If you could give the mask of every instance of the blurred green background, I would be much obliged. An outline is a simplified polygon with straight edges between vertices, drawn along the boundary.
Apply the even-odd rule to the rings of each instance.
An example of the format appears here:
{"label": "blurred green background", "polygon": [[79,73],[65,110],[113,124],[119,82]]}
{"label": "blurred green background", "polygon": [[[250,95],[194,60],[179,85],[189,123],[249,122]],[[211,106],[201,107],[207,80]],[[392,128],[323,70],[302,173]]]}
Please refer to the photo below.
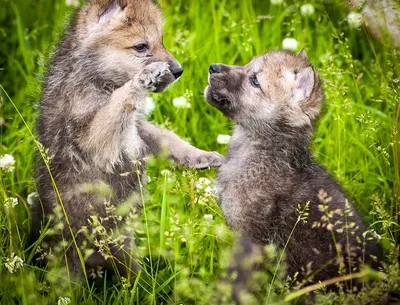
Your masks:
{"label": "blurred green background", "polygon": [[[345,1],[318,0],[314,1],[244,1],[211,0],[206,2],[178,0],[162,0],[161,5],[165,14],[165,45],[180,62],[185,71],[180,80],[165,93],[153,96],[156,106],[149,119],[171,129],[198,147],[225,153],[226,145],[217,143],[218,134],[230,134],[232,123],[204,101],[203,92],[207,82],[208,67],[212,63],[245,64],[254,56],[271,49],[281,49],[285,38],[294,38],[298,44],[292,47],[296,52],[304,48],[322,78],[326,99],[324,109],[316,127],[313,146],[315,156],[342,185],[365,219],[381,237],[383,247],[388,254],[395,252],[398,233],[399,178],[398,125],[400,69],[399,54],[387,40],[375,41],[364,26],[347,22],[350,9]],[[11,211],[1,205],[0,224],[0,304],[63,304],[63,297],[68,297],[71,304],[203,304],[215,299],[215,292],[219,292],[218,279],[227,264],[232,240],[214,197],[204,193],[198,183],[200,176],[212,180],[215,173],[211,170],[196,172],[175,167],[165,160],[151,160],[148,173],[151,179],[146,206],[149,216],[138,234],[145,250],[144,257],[151,251],[158,258],[157,269],[145,268],[146,278],[135,287],[111,281],[95,286],[75,288],[69,280],[29,264],[33,250],[27,247],[30,208],[27,199],[28,194],[35,192],[33,177],[35,143],[31,133],[37,113],[44,73],[56,41],[61,37],[75,9],[71,2],[62,0],[0,0],[0,134],[1,140],[0,155],[9,154],[16,158],[15,169],[10,173],[0,172],[0,203],[17,197],[20,203]],[[12,259],[14,252],[26,263],[17,273],[11,273],[3,266]],[[282,272],[281,281],[269,302],[281,303],[286,291]],[[173,99],[183,95],[190,104],[191,108],[178,108],[173,105]],[[172,173],[168,180],[159,173],[167,167]],[[167,236],[167,244],[160,247],[160,232]],[[313,11],[304,12],[303,4],[312,5]],[[269,287],[269,282],[260,282],[260,288]],[[167,216],[161,217],[163,208]]]}

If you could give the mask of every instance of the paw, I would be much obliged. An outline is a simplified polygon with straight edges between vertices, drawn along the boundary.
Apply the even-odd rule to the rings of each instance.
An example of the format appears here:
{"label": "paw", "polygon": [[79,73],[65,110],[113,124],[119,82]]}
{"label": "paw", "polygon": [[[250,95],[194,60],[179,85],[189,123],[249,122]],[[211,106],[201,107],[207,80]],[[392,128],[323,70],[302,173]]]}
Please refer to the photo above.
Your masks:
{"label": "paw", "polygon": [[197,169],[216,168],[220,167],[225,160],[225,157],[220,154],[216,152],[204,152],[198,156],[192,161],[194,161],[190,166]]}
{"label": "paw", "polygon": [[143,71],[139,74],[138,78],[138,82],[139,86],[146,90],[151,92],[156,91],[161,84],[165,83],[168,78],[170,78],[170,72],[169,65],[165,62],[153,62],[146,66]]}

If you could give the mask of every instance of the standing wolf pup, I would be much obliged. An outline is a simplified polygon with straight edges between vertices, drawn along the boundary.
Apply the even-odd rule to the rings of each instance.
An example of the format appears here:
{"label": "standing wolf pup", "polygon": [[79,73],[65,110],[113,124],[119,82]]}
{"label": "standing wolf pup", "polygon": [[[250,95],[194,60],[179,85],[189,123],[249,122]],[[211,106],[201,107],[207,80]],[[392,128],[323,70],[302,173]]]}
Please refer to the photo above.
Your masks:
{"label": "standing wolf pup", "polygon": [[[46,79],[38,122],[39,141],[47,151],[49,166],[57,191],[54,187],[46,165],[40,156],[37,171],[37,185],[41,203],[34,207],[33,230],[38,237],[41,228],[55,213],[56,207],[61,207],[61,200],[65,211],[61,218],[63,223],[62,238],[71,243],[66,253],[68,267],[75,275],[83,272],[74,240],[79,248],[87,242],[84,235],[77,232],[87,226],[90,233],[96,230],[88,224],[94,216],[103,221],[102,226],[115,233],[123,221],[107,220],[107,209],[104,202],[115,206],[123,202],[130,201],[140,209],[139,190],[141,183],[145,183],[145,167],[143,159],[150,154],[158,154],[164,149],[170,158],[179,164],[195,168],[218,167],[224,158],[217,153],[202,151],[188,144],[171,131],[163,130],[146,121],[144,114],[147,91],[160,92],[182,75],[183,70],[177,61],[163,46],[163,20],[161,10],[155,2],[150,0],[91,0],[79,12],[65,37],[58,47]],[[128,254],[132,248],[131,240],[125,239],[123,247],[110,244],[111,258],[99,253],[99,248],[92,246],[94,252],[85,262],[87,268],[117,266],[120,274],[126,277],[130,269],[137,267]],[[109,190],[105,195],[95,191],[96,187]],[[54,240],[46,240],[47,245],[55,246]]]}
{"label": "standing wolf pup", "polygon": [[[297,55],[283,51],[272,51],[255,58],[245,66],[229,66],[216,63],[210,66],[209,85],[205,91],[205,96],[209,103],[217,108],[237,123],[231,141],[225,163],[220,167],[217,180],[221,207],[228,223],[258,247],[273,243],[282,249],[288,241],[285,252],[288,274],[292,275],[303,268],[308,278],[317,281],[333,277],[340,271],[351,272],[360,268],[365,263],[376,267],[375,259],[379,253],[377,244],[370,240],[362,244],[370,236],[366,233],[367,229],[339,186],[327,173],[323,168],[315,163],[308,148],[312,134],[312,125],[320,111],[323,95],[321,84],[316,71],[308,61],[306,53],[302,51]],[[308,209],[307,223],[300,222],[294,227],[299,216],[298,205],[303,209]]]}

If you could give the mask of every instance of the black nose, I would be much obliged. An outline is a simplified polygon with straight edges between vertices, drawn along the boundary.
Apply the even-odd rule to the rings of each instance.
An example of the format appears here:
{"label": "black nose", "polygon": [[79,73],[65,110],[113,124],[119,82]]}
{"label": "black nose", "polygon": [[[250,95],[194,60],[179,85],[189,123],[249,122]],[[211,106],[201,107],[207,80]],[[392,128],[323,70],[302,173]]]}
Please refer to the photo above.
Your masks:
{"label": "black nose", "polygon": [[171,72],[174,76],[176,80],[178,78],[183,74],[183,70],[182,67],[178,66],[179,67],[175,67],[171,68]]}
{"label": "black nose", "polygon": [[221,71],[221,65],[217,64],[213,64],[209,67],[209,71],[212,75],[212,73],[220,73]]}

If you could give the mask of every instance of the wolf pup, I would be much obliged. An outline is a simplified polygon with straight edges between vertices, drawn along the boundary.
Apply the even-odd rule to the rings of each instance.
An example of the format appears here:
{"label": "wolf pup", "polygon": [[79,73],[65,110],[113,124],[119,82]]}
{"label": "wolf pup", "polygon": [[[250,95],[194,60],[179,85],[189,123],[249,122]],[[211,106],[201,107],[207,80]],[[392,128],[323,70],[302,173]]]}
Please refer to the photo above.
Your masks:
{"label": "wolf pup", "polygon": [[[226,160],[219,170],[217,180],[220,204],[228,224],[259,248],[273,242],[282,250],[287,242],[285,253],[289,276],[298,271],[317,281],[333,277],[340,272],[350,272],[359,269],[363,263],[376,266],[375,259],[378,255],[378,247],[375,241],[369,240],[371,236],[353,206],[349,203],[340,187],[327,173],[325,169],[316,164],[308,148],[312,134],[312,125],[320,111],[323,95],[318,73],[308,61],[306,53],[302,51],[297,55],[283,51],[272,51],[255,58],[245,66],[229,66],[221,64],[210,65],[209,84],[204,92],[207,101],[237,123],[229,147]],[[298,220],[299,216],[307,219],[307,223]]]}
{"label": "wolf pup", "polygon": [[[54,226],[54,216],[61,206],[62,236],[55,236],[69,242],[66,253],[68,267],[73,273],[82,275],[82,257],[77,249],[89,243],[80,229],[85,228],[90,232],[97,232],[93,227],[94,219],[103,220],[101,224],[108,232],[115,232],[123,220],[109,219],[104,201],[113,206],[129,201],[140,210],[139,189],[146,181],[144,159],[147,155],[155,155],[165,151],[170,159],[182,165],[197,168],[218,167],[224,159],[219,153],[200,150],[188,144],[171,131],[163,130],[145,120],[146,93],[163,91],[182,74],[183,70],[177,61],[163,46],[163,19],[160,7],[152,0],[91,0],[80,10],[65,37],[59,45],[46,78],[38,123],[39,140],[48,158],[48,163],[39,158],[37,169],[37,186],[41,203],[35,206],[33,213],[33,230],[38,237],[42,224]],[[85,260],[86,268],[111,268],[116,265],[119,274],[126,277],[130,269],[138,269],[128,254],[133,248],[132,242],[128,237],[122,246],[106,245],[111,253],[101,255],[99,245],[93,247],[93,253]],[[54,246],[54,240],[45,240],[46,245]],[[103,190],[98,193],[93,188]]]}

